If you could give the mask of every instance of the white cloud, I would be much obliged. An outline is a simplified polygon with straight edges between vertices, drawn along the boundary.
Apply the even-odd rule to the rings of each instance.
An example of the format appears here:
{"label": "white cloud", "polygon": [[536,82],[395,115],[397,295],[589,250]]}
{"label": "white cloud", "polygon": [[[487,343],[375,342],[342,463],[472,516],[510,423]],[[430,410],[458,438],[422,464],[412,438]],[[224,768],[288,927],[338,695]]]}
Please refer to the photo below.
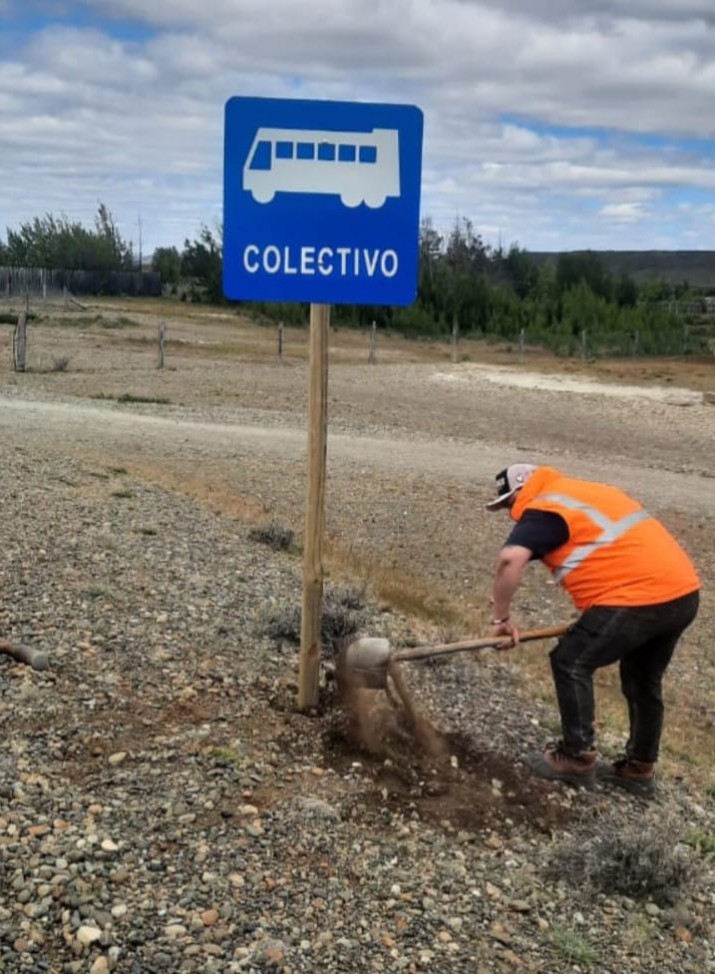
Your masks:
{"label": "white cloud", "polygon": [[[633,246],[648,234],[648,203],[672,192],[715,191],[713,149],[678,143],[680,138],[715,137],[715,53],[712,2],[695,0],[510,0],[306,0],[297,8],[294,0],[154,0],[83,0],[93,15],[107,18],[90,30],[52,23],[11,48],[0,63],[0,175],[5,189],[0,228],[49,209],[88,219],[100,198],[110,206],[125,232],[131,235],[141,211],[146,245],[178,243],[221,215],[223,104],[233,94],[414,102],[425,110],[423,211],[444,227],[463,214],[492,237],[495,229],[534,248],[590,245],[616,223],[626,227]],[[111,37],[112,28],[127,17],[152,29]],[[695,218],[678,199],[671,210],[684,227]],[[714,246],[711,227],[699,222],[701,246]],[[591,205],[591,220],[584,221],[582,208]],[[659,136],[653,144],[632,136]],[[623,232],[611,244],[626,245]]]}
{"label": "white cloud", "polygon": [[641,203],[633,202],[609,203],[601,209],[600,214],[602,217],[619,222],[628,223],[640,221],[644,216],[646,211]]}

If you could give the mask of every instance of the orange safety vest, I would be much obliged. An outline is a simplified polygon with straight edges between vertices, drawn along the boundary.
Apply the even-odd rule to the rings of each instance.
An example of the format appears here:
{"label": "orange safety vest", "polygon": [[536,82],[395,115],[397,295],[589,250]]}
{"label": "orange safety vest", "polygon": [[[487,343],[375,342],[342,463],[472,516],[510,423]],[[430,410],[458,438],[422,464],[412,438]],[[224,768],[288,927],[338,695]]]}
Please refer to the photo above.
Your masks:
{"label": "orange safety vest", "polygon": [[669,601],[699,590],[700,582],[689,557],[663,525],[623,491],[612,486],[569,478],[549,467],[539,467],[519,492],[509,513],[518,522],[526,510],[548,511],[559,514],[568,526],[570,540],[542,559],[555,578],[568,592],[579,610],[585,610],[594,605],[623,606],[651,605]]}

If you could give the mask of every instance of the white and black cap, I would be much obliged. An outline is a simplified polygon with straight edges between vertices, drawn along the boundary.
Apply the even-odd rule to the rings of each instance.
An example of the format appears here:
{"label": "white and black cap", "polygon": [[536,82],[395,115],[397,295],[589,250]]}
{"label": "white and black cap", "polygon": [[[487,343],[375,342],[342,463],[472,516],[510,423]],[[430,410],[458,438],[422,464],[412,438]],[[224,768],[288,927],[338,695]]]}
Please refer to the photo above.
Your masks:
{"label": "white and black cap", "polygon": [[486,505],[487,510],[497,510],[505,506],[507,501],[518,491],[522,488],[537,468],[534,464],[520,463],[511,465],[498,473],[495,478],[497,486],[497,497]]}

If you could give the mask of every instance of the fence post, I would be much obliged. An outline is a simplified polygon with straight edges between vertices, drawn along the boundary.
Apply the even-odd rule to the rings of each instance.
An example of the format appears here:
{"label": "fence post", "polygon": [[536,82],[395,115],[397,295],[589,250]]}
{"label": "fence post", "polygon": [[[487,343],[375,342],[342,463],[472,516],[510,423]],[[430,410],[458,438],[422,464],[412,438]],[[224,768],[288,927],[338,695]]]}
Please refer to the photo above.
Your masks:
{"label": "fence post", "polygon": [[456,364],[459,359],[459,325],[457,316],[455,313],[453,320],[451,339],[451,361]]}
{"label": "fence post", "polygon": [[523,362],[524,353],[525,349],[525,328],[522,327],[519,332],[518,355],[519,363]]}
{"label": "fence post", "polygon": [[581,357],[583,362],[587,362],[587,331],[584,327],[581,332]]}
{"label": "fence post", "polygon": [[633,347],[633,357],[638,357],[640,350],[640,333],[637,329],[634,334]]}
{"label": "fence post", "polygon": [[13,333],[13,363],[14,371],[19,372],[25,372],[26,366],[26,352],[27,344],[26,327],[27,317],[25,312],[20,312],[17,323]]}
{"label": "fence post", "polygon": [[165,322],[161,321],[158,326],[158,358],[157,369],[163,369],[165,364],[165,339],[166,329]]}
{"label": "fence post", "polygon": [[376,364],[376,323],[374,320],[371,325],[369,340],[369,345],[368,364]]}
{"label": "fence post", "polygon": [[283,361],[284,339],[284,323],[281,319],[278,326],[278,355],[279,361]]}
{"label": "fence post", "polygon": [[67,286],[63,284],[63,302],[64,310],[67,311],[68,309],[68,295]]}

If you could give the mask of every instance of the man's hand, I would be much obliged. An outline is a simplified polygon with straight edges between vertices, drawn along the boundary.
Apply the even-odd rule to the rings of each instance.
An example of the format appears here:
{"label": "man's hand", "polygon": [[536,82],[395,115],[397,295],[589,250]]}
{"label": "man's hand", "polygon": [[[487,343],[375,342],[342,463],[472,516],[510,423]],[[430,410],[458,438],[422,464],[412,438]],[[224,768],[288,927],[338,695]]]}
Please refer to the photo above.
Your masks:
{"label": "man's hand", "polygon": [[513,648],[519,641],[519,629],[508,620],[497,624],[493,624],[491,628],[491,634],[495,637],[505,637],[504,646],[495,647],[501,651]]}

